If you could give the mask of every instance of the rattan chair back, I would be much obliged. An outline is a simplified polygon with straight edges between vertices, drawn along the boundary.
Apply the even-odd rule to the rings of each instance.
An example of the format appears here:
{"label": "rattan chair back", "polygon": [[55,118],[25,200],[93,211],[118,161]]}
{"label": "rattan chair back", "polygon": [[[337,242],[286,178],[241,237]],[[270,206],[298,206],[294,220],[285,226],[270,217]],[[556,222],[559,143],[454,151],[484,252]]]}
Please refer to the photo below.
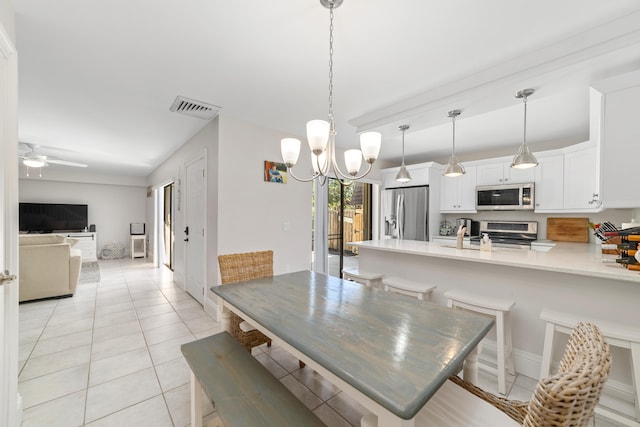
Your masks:
{"label": "rattan chair back", "polygon": [[590,323],[579,323],[572,331],[557,373],[539,381],[528,407],[527,413],[522,424],[527,427],[543,427],[547,426],[578,427],[587,426],[593,415],[603,387],[609,373],[611,365],[611,355],[609,347],[597,326]]}
{"label": "rattan chair back", "polygon": [[219,267],[221,276],[221,283],[224,284],[239,282],[254,279],[273,276],[273,250],[266,251],[232,254],[222,255],[218,256]]}
{"label": "rattan chair back", "polygon": [[[221,285],[273,276],[273,250],[266,251],[222,255],[218,256],[218,261],[221,277]],[[272,340],[257,330],[244,331],[239,327],[244,320],[231,311],[230,316],[230,334],[235,337],[250,353],[252,348],[265,343],[270,344]]]}

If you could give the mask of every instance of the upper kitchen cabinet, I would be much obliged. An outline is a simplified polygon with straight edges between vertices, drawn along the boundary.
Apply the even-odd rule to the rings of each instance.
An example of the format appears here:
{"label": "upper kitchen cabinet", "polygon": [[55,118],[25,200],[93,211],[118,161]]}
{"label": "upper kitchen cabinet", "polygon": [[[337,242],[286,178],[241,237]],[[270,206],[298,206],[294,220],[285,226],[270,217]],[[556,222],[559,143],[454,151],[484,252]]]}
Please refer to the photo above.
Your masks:
{"label": "upper kitchen cabinet", "polygon": [[573,212],[589,212],[600,211],[602,208],[599,194],[598,145],[591,142],[586,142],[565,148],[564,161],[564,209]]}
{"label": "upper kitchen cabinet", "polygon": [[495,185],[517,183],[534,182],[535,173],[533,169],[517,169],[511,168],[511,161],[501,161],[501,162],[481,164],[477,165],[477,185]]}
{"label": "upper kitchen cabinet", "polygon": [[640,156],[640,120],[638,102],[640,102],[640,70],[602,81],[593,85],[592,96],[592,122],[596,121],[602,125],[599,130],[601,150],[600,168],[601,174],[601,197],[603,208],[640,208],[640,196],[638,160]]}
{"label": "upper kitchen cabinet", "polygon": [[476,187],[476,166],[465,166],[466,174],[458,177],[442,177],[440,189],[440,213],[476,213],[475,201]]}
{"label": "upper kitchen cabinet", "polygon": [[396,188],[418,186],[426,185],[435,186],[439,186],[439,181],[440,165],[432,162],[424,163],[406,166],[412,180],[406,183],[400,183],[395,180],[395,178],[400,168],[396,167],[382,170],[381,172],[383,188]]}
{"label": "upper kitchen cabinet", "polygon": [[543,212],[547,211],[556,212],[564,208],[564,154],[561,152],[550,152],[543,154],[536,154],[539,165],[534,169],[535,179],[534,181],[535,212]]}

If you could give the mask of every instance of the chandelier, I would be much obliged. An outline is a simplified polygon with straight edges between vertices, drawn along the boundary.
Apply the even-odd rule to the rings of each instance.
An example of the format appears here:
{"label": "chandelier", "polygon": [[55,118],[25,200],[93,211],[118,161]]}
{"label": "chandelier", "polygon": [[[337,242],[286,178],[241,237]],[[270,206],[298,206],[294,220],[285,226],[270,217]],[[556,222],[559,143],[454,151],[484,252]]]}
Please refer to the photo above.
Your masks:
{"label": "chandelier", "polygon": [[[347,173],[343,172],[337,165],[335,153],[335,138],[336,134],[333,111],[333,30],[334,9],[340,6],[344,0],[319,0],[324,7],[329,9],[329,56],[328,121],[322,120],[310,120],[306,126],[308,143],[311,153],[311,160],[314,172],[310,178],[299,178],[292,171],[299,158],[301,141],[295,138],[285,138],[281,140],[281,153],[288,172],[294,179],[304,182],[312,181],[317,178],[322,178],[322,185],[325,181],[331,167],[336,177],[347,180],[357,180],[366,176],[370,171],[379,154],[381,142],[381,134],[377,132],[365,132],[360,135],[360,150],[352,149],[344,151],[344,157]],[[363,158],[368,165],[365,171],[359,174]]]}

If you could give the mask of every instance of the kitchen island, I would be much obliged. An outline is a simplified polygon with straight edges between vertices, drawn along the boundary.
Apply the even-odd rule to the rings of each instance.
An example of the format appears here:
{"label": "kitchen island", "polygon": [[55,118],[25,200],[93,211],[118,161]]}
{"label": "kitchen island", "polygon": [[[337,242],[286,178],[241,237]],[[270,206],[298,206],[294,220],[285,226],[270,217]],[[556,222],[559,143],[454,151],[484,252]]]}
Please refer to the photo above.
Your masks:
{"label": "kitchen island", "polygon": [[[352,243],[359,249],[359,268],[364,271],[379,272],[387,276],[397,276],[405,279],[438,285],[431,300],[442,305],[447,304],[443,293],[453,288],[480,293],[489,297],[513,299],[516,303],[511,315],[516,372],[538,379],[543,349],[545,322],[540,319],[540,312],[545,309],[574,314],[586,320],[613,322],[640,328],[640,273],[628,270],[616,263],[611,264],[601,263],[601,245],[577,243],[557,243],[548,253],[523,249],[495,248],[490,252],[481,252],[477,246],[471,248],[467,242],[464,249],[455,249],[455,241],[443,244],[429,242],[389,239]],[[631,393],[629,353],[625,350],[613,348],[614,361],[612,372],[606,388],[613,389],[618,396],[627,396]],[[489,342],[485,348],[489,360],[495,362],[495,347]],[[630,409],[621,404],[624,412]],[[554,360],[559,360],[559,350]],[[489,341],[496,336],[489,334]]]}

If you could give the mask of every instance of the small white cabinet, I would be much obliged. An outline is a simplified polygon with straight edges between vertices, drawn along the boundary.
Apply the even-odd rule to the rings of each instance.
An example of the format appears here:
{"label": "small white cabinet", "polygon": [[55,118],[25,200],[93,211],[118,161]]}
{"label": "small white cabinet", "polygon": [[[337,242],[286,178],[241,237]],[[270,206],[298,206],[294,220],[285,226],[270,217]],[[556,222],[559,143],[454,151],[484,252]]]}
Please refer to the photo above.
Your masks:
{"label": "small white cabinet", "polygon": [[515,183],[520,183],[533,182],[535,173],[534,168],[524,169],[517,169],[511,168],[511,161],[506,162],[501,162],[482,164],[477,166],[477,185],[495,185]]}
{"label": "small white cabinet", "polygon": [[75,233],[69,233],[65,235],[71,238],[78,239],[78,243],[74,247],[74,249],[79,249],[82,253],[82,262],[86,262],[97,261],[97,234],[94,232],[79,232]]}
{"label": "small white cabinet", "polygon": [[442,177],[440,189],[440,213],[472,213],[476,212],[475,200],[476,174],[476,166],[465,167],[467,173],[458,177]]}
{"label": "small white cabinet", "polygon": [[535,189],[535,208],[536,212],[549,211],[556,211],[564,209],[564,156],[561,152],[554,155],[546,156],[538,156],[539,165],[535,169]]}
{"label": "small white cabinet", "polygon": [[597,150],[596,144],[587,144],[585,145],[581,144],[571,147],[575,150],[565,152],[564,157],[564,209],[574,211],[596,211],[600,210],[598,173]]}

